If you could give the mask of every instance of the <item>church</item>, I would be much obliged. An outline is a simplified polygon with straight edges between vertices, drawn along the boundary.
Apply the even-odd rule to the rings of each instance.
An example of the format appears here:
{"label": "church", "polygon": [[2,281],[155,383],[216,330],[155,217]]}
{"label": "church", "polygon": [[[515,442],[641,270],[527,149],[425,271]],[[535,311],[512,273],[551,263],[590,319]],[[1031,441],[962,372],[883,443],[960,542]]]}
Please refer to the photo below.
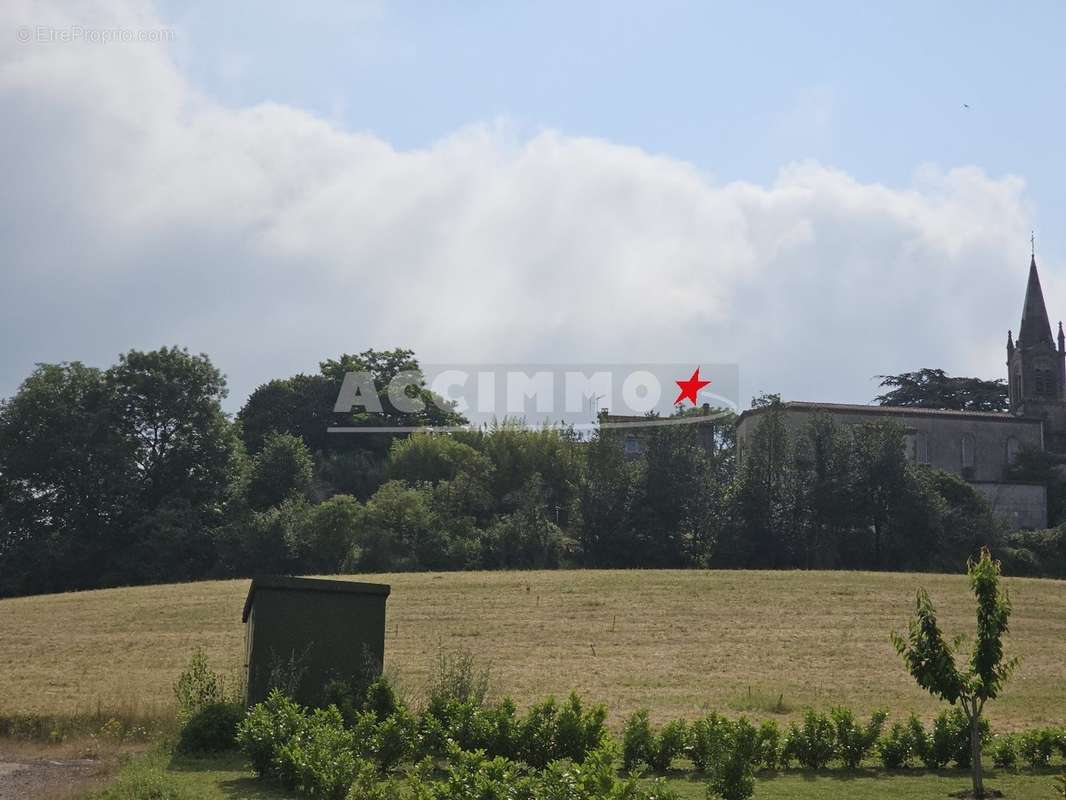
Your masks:
{"label": "church", "polygon": [[[1047,526],[1046,486],[1009,480],[1008,469],[1023,448],[1038,448],[1051,453],[1066,454],[1066,336],[1060,321],[1054,338],[1043,296],[1034,255],[1030,264],[1022,315],[1016,340],[1009,331],[1006,344],[1009,411],[1005,413],[929,409],[903,406],[875,406],[793,401],[782,403],[785,423],[791,430],[800,431],[818,413],[828,414],[836,424],[859,424],[889,418],[904,427],[907,456],[912,463],[924,464],[960,475],[988,500],[994,512],[1015,528],[1043,528]],[[743,458],[745,447],[766,409],[751,409],[739,415],[737,429],[738,460]]]}

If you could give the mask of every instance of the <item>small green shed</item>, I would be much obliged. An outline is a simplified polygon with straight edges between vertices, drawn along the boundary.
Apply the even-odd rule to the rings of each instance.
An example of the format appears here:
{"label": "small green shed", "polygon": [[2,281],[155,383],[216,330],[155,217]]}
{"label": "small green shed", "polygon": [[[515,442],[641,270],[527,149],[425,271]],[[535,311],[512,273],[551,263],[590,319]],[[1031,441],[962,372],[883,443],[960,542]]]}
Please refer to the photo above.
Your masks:
{"label": "small green shed", "polygon": [[371,670],[380,671],[384,657],[385,604],[391,590],[389,585],[336,580],[267,576],[253,578],[241,617],[246,626],[247,701],[250,706],[263,700],[273,684],[286,681],[294,685],[296,699],[306,703],[316,702],[326,684],[335,679],[347,680]]}

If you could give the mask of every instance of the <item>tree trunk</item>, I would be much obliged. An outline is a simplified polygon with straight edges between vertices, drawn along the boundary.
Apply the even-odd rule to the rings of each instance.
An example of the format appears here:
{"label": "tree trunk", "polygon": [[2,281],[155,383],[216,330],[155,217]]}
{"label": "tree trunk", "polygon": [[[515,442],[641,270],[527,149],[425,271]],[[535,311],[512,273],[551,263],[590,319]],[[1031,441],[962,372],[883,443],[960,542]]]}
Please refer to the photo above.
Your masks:
{"label": "tree trunk", "polygon": [[975,798],[984,798],[984,794],[981,756],[980,717],[980,710],[976,705],[976,700],[975,705],[971,712],[971,742],[972,764],[973,792]]}

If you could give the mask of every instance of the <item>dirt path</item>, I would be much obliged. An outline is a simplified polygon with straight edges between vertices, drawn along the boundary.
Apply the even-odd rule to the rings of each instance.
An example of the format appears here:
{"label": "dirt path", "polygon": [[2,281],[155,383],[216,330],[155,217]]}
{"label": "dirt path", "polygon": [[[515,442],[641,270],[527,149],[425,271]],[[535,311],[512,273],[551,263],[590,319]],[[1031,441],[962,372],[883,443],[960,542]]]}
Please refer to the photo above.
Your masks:
{"label": "dirt path", "polygon": [[0,751],[0,800],[55,800],[78,797],[101,784],[111,770],[107,762],[94,759],[61,759],[20,757]]}

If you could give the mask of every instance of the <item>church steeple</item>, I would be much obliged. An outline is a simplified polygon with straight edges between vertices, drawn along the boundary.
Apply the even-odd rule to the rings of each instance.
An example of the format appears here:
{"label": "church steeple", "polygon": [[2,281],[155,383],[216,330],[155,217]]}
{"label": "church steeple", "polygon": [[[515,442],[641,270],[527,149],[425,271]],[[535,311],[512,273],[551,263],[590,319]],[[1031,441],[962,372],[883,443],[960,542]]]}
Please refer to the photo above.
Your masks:
{"label": "church steeple", "polygon": [[1032,346],[1043,342],[1052,345],[1052,332],[1039,279],[1034,254],[1030,266],[1018,340],[1018,346]]}
{"label": "church steeple", "polygon": [[1008,333],[1007,353],[1009,402],[1011,412],[1020,415],[1044,418],[1047,428],[1044,434],[1056,437],[1058,447],[1066,451],[1066,335],[1060,326],[1056,345],[1045,304],[1034,255],[1031,259],[1019,335],[1012,341]]}

